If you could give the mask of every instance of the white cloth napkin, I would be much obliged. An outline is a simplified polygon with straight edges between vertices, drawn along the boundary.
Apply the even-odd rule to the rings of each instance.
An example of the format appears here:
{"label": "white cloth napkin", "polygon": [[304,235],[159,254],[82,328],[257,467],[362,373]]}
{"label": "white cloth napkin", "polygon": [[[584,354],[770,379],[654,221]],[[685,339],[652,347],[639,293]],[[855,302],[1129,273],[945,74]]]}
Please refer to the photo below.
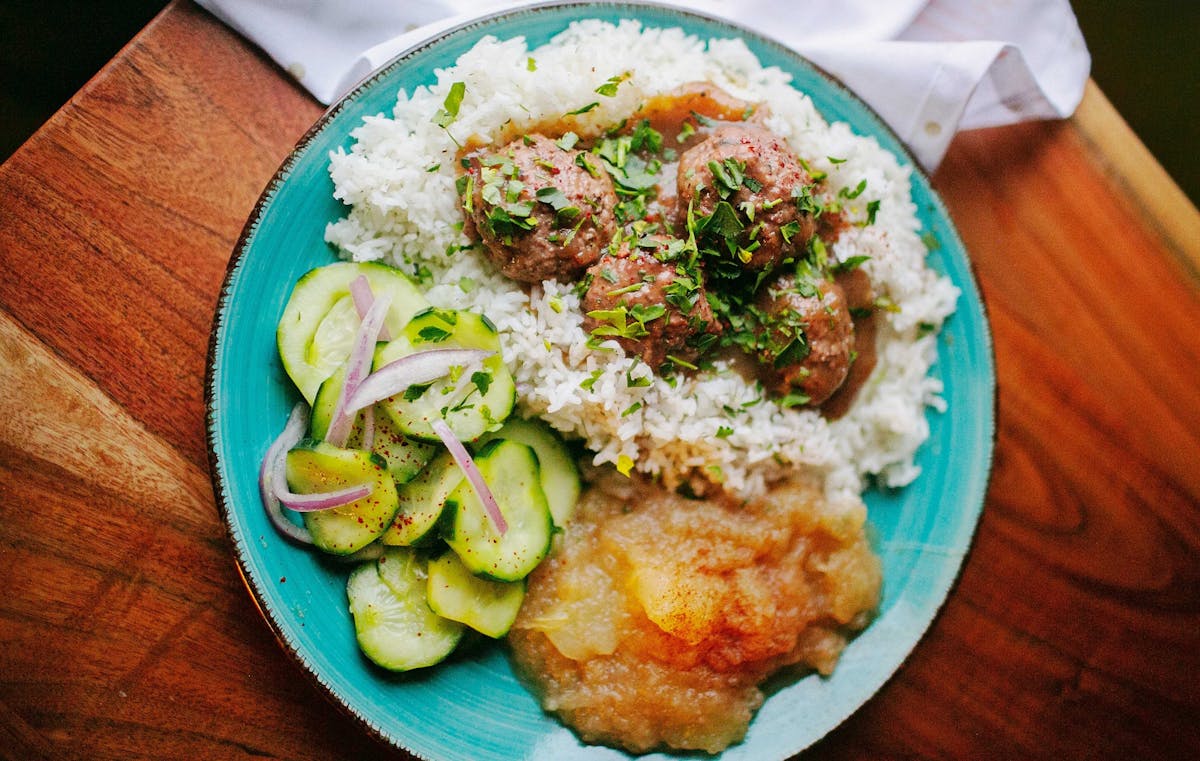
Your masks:
{"label": "white cloth napkin", "polygon": [[[1089,73],[1090,57],[1068,0],[675,0],[674,5],[726,18],[788,45],[841,80],[880,113],[925,168],[936,169],[956,130],[1012,123],[1029,119],[1066,118],[1080,102]],[[196,0],[202,6],[263,49],[323,103],[329,104],[399,53],[433,34],[484,13],[527,3],[498,0]]]}

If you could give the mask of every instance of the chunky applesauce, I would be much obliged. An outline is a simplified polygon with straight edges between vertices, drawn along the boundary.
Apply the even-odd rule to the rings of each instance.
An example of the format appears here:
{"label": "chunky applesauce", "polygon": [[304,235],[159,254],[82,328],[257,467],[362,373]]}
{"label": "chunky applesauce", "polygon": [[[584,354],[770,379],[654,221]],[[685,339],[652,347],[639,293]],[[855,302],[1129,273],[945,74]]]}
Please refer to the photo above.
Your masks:
{"label": "chunky applesauce", "polygon": [[830,675],[849,636],[866,625],[879,601],[882,569],[865,536],[866,511],[863,505],[833,507],[825,503],[817,480],[797,477],[750,503],[736,504],[718,499],[693,500],[643,481],[603,476],[582,498],[578,514],[557,539],[552,555],[530,577],[527,598],[509,638],[520,671],[535,685],[545,709],[560,716],[583,740],[620,746],[637,753],[660,747],[716,752],[741,739],[762,699],[761,681],[785,667]]}

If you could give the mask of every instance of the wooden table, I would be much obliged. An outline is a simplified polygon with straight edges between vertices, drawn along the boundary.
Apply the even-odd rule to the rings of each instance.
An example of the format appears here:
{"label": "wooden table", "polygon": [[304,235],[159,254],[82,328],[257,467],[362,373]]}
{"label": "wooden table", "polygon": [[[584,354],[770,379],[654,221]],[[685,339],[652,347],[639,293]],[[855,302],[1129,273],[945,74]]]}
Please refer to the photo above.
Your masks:
{"label": "wooden table", "polygon": [[[322,108],[244,41],[188,2],[173,3],[0,169],[0,511],[0,754],[7,758],[347,759],[396,757],[334,709],[276,644],[241,582],[208,481],[203,378],[212,314],[231,248],[266,181]],[[996,463],[982,522],[959,582],[927,637],[878,695],[808,755],[815,758],[1200,758],[1200,217],[1092,86],[1074,119],[961,134],[935,178],[973,258],[994,331],[999,387]]]}

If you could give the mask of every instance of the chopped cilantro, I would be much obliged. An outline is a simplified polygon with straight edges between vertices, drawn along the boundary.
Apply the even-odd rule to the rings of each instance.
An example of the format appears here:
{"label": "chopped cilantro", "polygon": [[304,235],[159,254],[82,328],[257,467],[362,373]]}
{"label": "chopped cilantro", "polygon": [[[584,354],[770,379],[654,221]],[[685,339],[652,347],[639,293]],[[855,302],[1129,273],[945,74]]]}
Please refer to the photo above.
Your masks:
{"label": "chopped cilantro", "polygon": [[623,295],[637,291],[643,288],[645,284],[642,282],[636,282],[624,287],[608,291],[606,295],[609,297],[613,297]]}
{"label": "chopped cilantro", "polygon": [[572,225],[583,214],[577,206],[572,205],[563,191],[556,187],[549,186],[540,189],[535,193],[538,200],[551,206],[556,211],[556,222],[560,227]]}
{"label": "chopped cilantro", "polygon": [[493,379],[491,372],[481,371],[476,371],[471,376],[471,381],[478,390],[481,395],[486,395]]}
{"label": "chopped cilantro", "polygon": [[597,381],[603,375],[603,370],[597,369],[592,372],[589,377],[580,383],[580,387],[585,390],[591,391]]}
{"label": "chopped cilantro", "polygon": [[838,197],[852,200],[857,198],[865,191],[867,184],[867,180],[863,178],[853,190],[847,188],[843,188],[838,192]]}
{"label": "chopped cilantro", "polygon": [[579,140],[579,136],[574,131],[568,131],[554,142],[559,148],[565,151],[568,151],[575,147]]}
{"label": "chopped cilantro", "polygon": [[596,178],[600,177],[600,169],[589,160],[587,153],[581,152],[576,155],[575,163],[586,170],[592,177]]}
{"label": "chopped cilantro", "polygon": [[676,366],[683,367],[690,370],[696,370],[698,369],[697,365],[673,355],[667,355],[667,360]]}
{"label": "chopped cilantro", "polygon": [[873,200],[867,203],[867,218],[865,222],[865,226],[873,225],[881,202],[878,200]]}
{"label": "chopped cilantro", "polygon": [[632,72],[627,71],[622,74],[611,77],[603,84],[596,89],[595,92],[606,97],[614,97],[616,94],[621,83],[632,77]]}
{"label": "chopped cilantro", "polygon": [[426,326],[418,331],[419,342],[426,343],[437,343],[442,342],[451,337],[452,333],[442,328],[435,326]]}
{"label": "chopped cilantro", "polygon": [[860,265],[871,258],[866,255],[856,255],[849,257],[844,261],[840,261],[833,265],[832,269],[835,274],[852,271],[860,266]]}
{"label": "chopped cilantro", "polygon": [[808,404],[811,400],[811,396],[798,392],[791,392],[779,400],[780,407],[788,408],[792,408]]}
{"label": "chopped cilantro", "polygon": [[600,105],[599,101],[594,101],[586,105],[572,111],[569,111],[565,114],[569,116],[574,115],[582,115],[594,109]]}
{"label": "chopped cilantro", "polygon": [[434,123],[443,128],[447,128],[457,117],[465,94],[465,82],[459,81],[453,83],[443,103],[443,107],[434,116]]}
{"label": "chopped cilantro", "polygon": [[415,384],[409,386],[403,393],[403,399],[406,401],[414,401],[418,399],[430,388],[432,384]]}

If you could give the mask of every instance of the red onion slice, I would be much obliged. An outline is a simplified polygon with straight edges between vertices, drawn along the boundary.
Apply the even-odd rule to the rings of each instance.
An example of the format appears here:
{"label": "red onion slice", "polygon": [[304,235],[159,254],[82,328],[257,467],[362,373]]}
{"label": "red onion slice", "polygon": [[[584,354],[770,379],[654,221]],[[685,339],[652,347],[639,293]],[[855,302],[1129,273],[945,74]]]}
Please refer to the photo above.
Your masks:
{"label": "red onion slice", "polygon": [[260,467],[259,482],[260,493],[269,518],[278,531],[293,540],[307,544],[313,544],[312,536],[305,527],[295,524],[283,514],[280,501],[275,493],[274,482],[274,475],[288,450],[298,442],[303,435],[307,414],[306,405],[301,401],[293,409],[283,430],[268,448]]}
{"label": "red onion slice", "polygon": [[368,484],[343,488],[335,491],[310,494],[297,494],[288,489],[286,481],[286,454],[303,437],[308,414],[307,407],[302,401],[294,407],[282,432],[269,447],[261,465],[259,482],[260,492],[269,516],[278,530],[295,540],[312,544],[311,534],[304,528],[293,523],[283,514],[281,506],[299,512],[309,512],[335,508],[368,496],[372,490]]}
{"label": "red onion slice", "polygon": [[401,393],[411,386],[431,382],[447,375],[453,367],[465,367],[480,363],[494,353],[486,350],[466,349],[433,349],[404,356],[388,364],[372,373],[358,385],[347,406],[351,415],[356,411],[395,395]]}
{"label": "red onion slice", "polygon": [[294,493],[285,489],[282,491],[276,488],[276,495],[285,507],[298,512],[313,512],[326,510],[344,506],[369,495],[373,489],[368,485],[361,485],[339,489],[335,491],[306,494]]}
{"label": "red onion slice", "polygon": [[374,348],[391,303],[391,298],[387,294],[375,300],[360,324],[347,363],[345,381],[334,410],[325,440],[338,447],[344,447],[349,436],[357,408],[351,408],[347,403],[370,371]]}
{"label": "red onion slice", "polygon": [[[349,289],[360,319],[364,320],[375,300],[369,282],[364,275],[359,275],[350,284]],[[391,340],[390,332],[385,323],[381,328],[378,335],[379,340],[387,341]]]}
{"label": "red onion slice", "polygon": [[499,535],[503,536],[507,530],[507,523],[490,489],[484,480],[477,466],[464,446],[453,433],[445,421],[436,417],[431,423],[431,427],[441,440],[478,495],[493,526]]}

